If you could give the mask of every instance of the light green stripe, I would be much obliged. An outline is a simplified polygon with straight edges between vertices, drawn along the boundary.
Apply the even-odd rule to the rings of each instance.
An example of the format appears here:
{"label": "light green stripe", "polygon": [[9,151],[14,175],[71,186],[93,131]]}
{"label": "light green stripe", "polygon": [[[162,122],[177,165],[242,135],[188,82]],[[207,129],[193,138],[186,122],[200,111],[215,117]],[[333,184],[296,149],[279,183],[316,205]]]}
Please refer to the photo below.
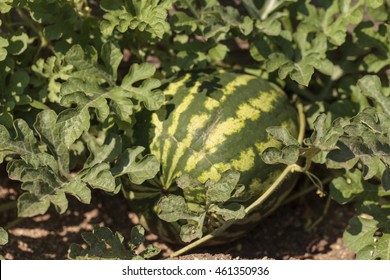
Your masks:
{"label": "light green stripe", "polygon": [[207,99],[204,105],[207,110],[210,111],[211,111],[219,107],[221,104],[220,102],[212,98],[207,98]]}
{"label": "light green stripe", "polygon": [[[166,139],[163,146],[161,160],[162,163],[167,163],[168,157],[172,153],[171,148],[171,139]],[[170,182],[166,180],[166,177],[164,167],[162,171],[164,173],[162,174],[164,179],[163,180],[164,187],[169,187],[170,183]]]}
{"label": "light green stripe", "polygon": [[151,122],[155,127],[154,132],[156,133],[155,134],[152,140],[150,147],[152,154],[153,154],[160,160],[162,160],[161,148],[160,145],[159,138],[163,130],[163,122],[159,120],[157,114],[153,113],[152,116]]}
{"label": "light green stripe", "polygon": [[245,150],[240,152],[240,154],[238,158],[232,160],[232,165],[237,171],[242,172],[248,171],[252,169],[254,167],[255,161],[255,157],[254,148],[252,147],[250,147]]}
{"label": "light green stripe", "polygon": [[200,152],[195,152],[188,158],[187,163],[184,170],[185,170],[185,172],[189,173],[196,168],[197,164],[205,157],[205,153],[202,151]]}
{"label": "light green stripe", "polygon": [[187,128],[187,134],[183,141],[177,143],[177,148],[174,154],[167,176],[167,182],[171,182],[177,175],[174,172],[180,160],[188,150],[191,150],[190,146],[193,140],[197,130],[204,128],[209,118],[207,114],[198,115],[192,116]]}
{"label": "light green stripe", "polygon": [[201,183],[205,183],[206,181],[210,179],[214,181],[219,181],[221,177],[221,174],[213,165],[209,170],[203,171],[201,175],[198,178],[198,179]]}
{"label": "light green stripe", "polygon": [[201,86],[201,82],[196,82],[194,86],[189,90],[188,94],[182,101],[178,107],[176,108],[174,113],[172,117],[172,122],[169,128],[168,129],[168,134],[173,135],[174,135],[177,129],[182,112],[183,113],[188,109],[194,99],[194,95],[198,92],[199,87]]}
{"label": "light green stripe", "polygon": [[273,108],[274,110],[274,102],[278,100],[280,97],[280,93],[275,91],[270,91],[272,92],[261,92],[256,98],[252,98],[248,100],[248,102],[252,107],[260,110],[264,112],[270,112]]}
{"label": "light green stripe", "polygon": [[240,119],[246,120],[247,119],[254,121],[260,118],[261,112],[259,109],[252,106],[248,103],[242,103],[244,104],[240,104],[238,109],[236,113],[236,116]]}
{"label": "light green stripe", "polygon": [[206,153],[214,153],[216,150],[218,145],[220,145],[226,140],[227,136],[237,133],[242,130],[245,126],[245,124],[244,120],[232,117],[231,117],[221,123],[217,124],[215,128],[211,131],[206,140],[204,146]]}
{"label": "light green stripe", "polygon": [[185,84],[191,77],[191,75],[190,74],[186,74],[181,80],[171,83],[170,84],[164,91],[165,96],[166,95],[170,95],[174,96],[179,90],[181,88],[184,86],[185,86]]}
{"label": "light green stripe", "polygon": [[232,81],[226,84],[222,90],[224,95],[223,95],[221,99],[222,103],[226,100],[227,96],[231,95],[232,94],[236,91],[239,86],[242,86],[247,85],[248,82],[252,80],[256,79],[256,77],[248,75],[239,75]]}
{"label": "light green stripe", "polygon": [[259,141],[254,144],[258,153],[262,153],[265,149],[271,147],[275,147],[280,146],[280,143],[278,141],[271,137],[272,136],[267,135],[267,140],[265,141]]}
{"label": "light green stripe", "polygon": [[[274,109],[273,103],[277,101],[278,95],[277,93],[269,92],[262,92],[255,98],[248,99],[248,103],[243,103],[239,105],[237,110],[235,113],[235,117],[231,117],[220,123],[211,131],[205,143],[205,149],[206,153],[213,153],[217,150],[217,146],[222,144],[226,140],[228,136],[238,133],[244,129],[247,120],[254,121],[258,120],[261,116],[261,112],[268,112]],[[233,81],[234,85],[238,83]],[[249,76],[251,80],[254,78]]]}

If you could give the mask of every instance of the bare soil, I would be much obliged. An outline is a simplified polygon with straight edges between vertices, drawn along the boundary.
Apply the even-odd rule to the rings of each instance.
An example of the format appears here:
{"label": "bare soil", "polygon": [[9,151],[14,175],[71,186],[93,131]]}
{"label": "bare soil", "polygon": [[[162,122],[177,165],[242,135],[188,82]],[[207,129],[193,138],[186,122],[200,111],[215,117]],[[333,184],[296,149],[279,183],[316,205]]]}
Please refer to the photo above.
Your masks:
{"label": "bare soil", "polygon": [[[337,260],[354,259],[354,254],[343,246],[342,239],[343,232],[347,226],[348,220],[353,216],[353,209],[348,206],[340,206],[333,202],[331,202],[327,215],[323,216],[326,198],[319,198],[314,194],[310,194],[283,206],[270,216],[262,221],[257,227],[241,239],[222,246],[199,248],[189,254],[178,258],[195,260],[210,259],[312,259],[319,260],[332,259]],[[91,231],[94,225],[107,226],[114,231],[119,231],[128,239],[131,227],[137,220],[136,216],[132,213],[127,202],[121,195],[109,196],[100,192],[94,192],[91,205],[83,205],[70,197],[69,210],[61,216],[52,209],[45,215],[27,219],[23,219],[9,229],[9,243],[1,248],[0,253],[7,259],[67,259],[68,249],[71,243],[83,244],[81,233],[87,231]],[[20,189],[4,179],[0,186],[0,205],[8,201],[16,199]],[[162,249],[158,258],[164,258],[180,247],[167,244],[159,240],[157,236],[148,233],[146,237],[148,242]],[[0,226],[6,226],[17,217],[14,209],[0,213]],[[322,221],[316,226],[309,230],[313,223],[322,217]]]}

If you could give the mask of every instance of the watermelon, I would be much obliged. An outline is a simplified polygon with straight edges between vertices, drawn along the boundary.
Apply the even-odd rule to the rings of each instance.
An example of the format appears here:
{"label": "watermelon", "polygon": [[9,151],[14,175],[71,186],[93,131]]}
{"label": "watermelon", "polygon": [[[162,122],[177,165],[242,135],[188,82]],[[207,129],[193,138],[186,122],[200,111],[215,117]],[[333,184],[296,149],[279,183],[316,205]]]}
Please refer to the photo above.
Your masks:
{"label": "watermelon", "polygon": [[[209,180],[218,181],[226,170],[235,170],[241,173],[239,183],[246,186],[246,191],[251,198],[243,206],[247,206],[267,190],[285,167],[281,165],[266,165],[261,158],[262,152],[268,147],[280,147],[280,143],[272,139],[266,132],[266,128],[272,126],[282,126],[288,129],[291,134],[296,137],[298,133],[297,113],[284,92],[274,84],[255,76],[221,71],[206,73],[188,73],[167,86],[165,90],[166,104],[162,110],[152,113],[149,118],[144,118],[135,130],[145,134],[138,139],[145,139],[150,152],[156,156],[161,164],[161,171],[158,177],[141,185],[133,185],[128,180],[124,182],[124,192],[144,227],[169,242],[182,243],[180,236],[180,223],[167,223],[156,216],[156,206],[161,197],[173,193],[180,193],[175,180],[183,174],[187,174],[203,183]],[[294,184],[292,178],[278,188],[257,210],[238,222],[220,237],[208,244],[216,244],[230,241],[244,234],[262,218],[272,212],[289,192]]]}

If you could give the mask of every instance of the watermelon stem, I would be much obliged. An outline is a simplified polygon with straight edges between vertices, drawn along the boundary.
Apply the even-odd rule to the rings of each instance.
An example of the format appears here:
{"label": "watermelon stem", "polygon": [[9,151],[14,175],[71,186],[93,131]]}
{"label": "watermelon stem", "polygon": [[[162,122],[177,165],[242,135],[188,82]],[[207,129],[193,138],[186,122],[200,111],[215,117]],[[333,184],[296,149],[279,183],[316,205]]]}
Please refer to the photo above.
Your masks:
{"label": "watermelon stem", "polygon": [[[313,191],[314,190],[318,189],[318,186],[314,184],[313,184],[309,186],[296,193],[295,194],[290,196],[281,203],[280,206],[282,206],[290,203],[300,198]],[[331,180],[332,182],[333,177],[326,177],[325,179],[321,181],[321,184],[324,185],[328,184]]]}
{"label": "watermelon stem", "polygon": [[[273,183],[267,191],[265,192],[255,201],[252,204],[245,208],[246,215],[253,211],[258,207],[274,192],[290,173],[299,172],[306,173],[309,164],[307,161],[304,167],[299,166],[298,164],[294,164],[288,165]],[[227,229],[237,221],[232,219],[227,221],[218,228],[212,232],[197,240],[184,247],[170,255],[171,258],[180,256],[184,253],[189,251],[219,235]],[[296,106],[298,111],[299,117],[299,123],[300,127],[299,131],[298,140],[299,144],[302,144],[305,132],[306,126],[306,121],[305,116],[303,110],[303,105],[297,99]]]}
{"label": "watermelon stem", "polygon": [[0,206],[0,212],[4,212],[8,211],[12,209],[15,209],[17,207],[17,203],[16,201],[13,201],[5,203],[1,205]]}
{"label": "watermelon stem", "polygon": [[251,212],[264,202],[276,189],[289,174],[294,172],[297,171],[299,172],[301,170],[297,170],[297,167],[301,168],[301,167],[295,164],[294,164],[287,166],[283,171],[273,183],[270,188],[268,188],[266,192],[265,192],[254,202],[245,209],[246,214],[248,214]]}
{"label": "watermelon stem", "polygon": [[3,227],[6,230],[13,228],[13,227],[25,219],[23,218],[17,217],[19,218],[16,218]]}
{"label": "watermelon stem", "polygon": [[[254,202],[245,209],[245,213],[248,214],[256,208],[273,193],[283,180],[288,176],[290,172],[295,172],[293,170],[297,168],[297,164],[293,164],[286,167],[283,171],[273,183],[269,189],[263,194]],[[170,255],[171,258],[179,256],[186,252],[191,250],[204,243],[221,234],[232,225],[234,224],[236,220],[229,220],[212,232],[186,246]]]}
{"label": "watermelon stem", "polygon": [[305,227],[306,230],[310,232],[311,231],[316,228],[316,227],[325,217],[329,210],[330,205],[331,201],[331,196],[328,196],[328,197],[325,204],[324,208],[320,217],[318,218],[313,222]]}
{"label": "watermelon stem", "polygon": [[187,0],[185,0],[185,3],[194,17],[198,19],[200,19],[201,18],[199,14],[193,5]]}
{"label": "watermelon stem", "polygon": [[306,118],[304,112],[303,105],[298,99],[296,102],[296,107],[298,111],[299,119],[299,130],[298,139],[297,139],[299,144],[302,145],[305,134],[306,128]]}

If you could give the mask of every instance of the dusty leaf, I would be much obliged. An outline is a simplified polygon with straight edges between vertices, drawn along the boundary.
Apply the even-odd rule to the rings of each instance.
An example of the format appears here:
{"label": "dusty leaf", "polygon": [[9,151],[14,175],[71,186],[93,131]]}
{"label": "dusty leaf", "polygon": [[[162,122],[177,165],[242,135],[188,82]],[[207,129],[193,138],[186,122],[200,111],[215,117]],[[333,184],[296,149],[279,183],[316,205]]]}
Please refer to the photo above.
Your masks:
{"label": "dusty leaf", "polygon": [[202,237],[203,235],[202,229],[203,221],[205,215],[201,215],[199,221],[186,224],[181,227],[180,234],[180,238],[181,238],[183,242],[188,242],[186,243],[193,241],[194,239],[198,239]]}
{"label": "dusty leaf", "polygon": [[222,217],[224,221],[232,220],[236,220],[243,219],[245,216],[245,209],[243,205],[236,203],[231,203],[224,205],[220,206],[216,205],[212,205],[209,209],[210,212],[214,212]]}
{"label": "dusty leaf", "polygon": [[165,221],[170,222],[175,222],[182,219],[191,219],[195,217],[189,210],[185,200],[182,196],[172,195],[164,196],[160,199],[157,205],[159,210],[157,214],[159,218]]}
{"label": "dusty leaf", "polygon": [[365,247],[359,251],[356,257],[357,259],[370,260],[368,259],[375,260],[390,260],[390,233],[385,233],[381,236],[375,237],[373,237],[374,241],[373,243]]}
{"label": "dusty leaf", "polygon": [[299,146],[291,145],[287,146],[286,146],[281,149],[273,147],[270,147],[265,150],[262,154],[262,158],[265,163],[270,164],[277,164],[282,163],[287,165],[296,163],[298,161],[299,155]]}
{"label": "dusty leaf", "polygon": [[79,173],[77,177],[82,181],[89,185],[93,188],[97,188],[103,190],[107,192],[113,192],[116,190],[116,186],[115,179],[113,175],[110,170],[110,167],[108,163],[100,163],[93,166],[83,170]]}
{"label": "dusty leaf", "polygon": [[343,238],[345,246],[354,251],[354,252],[358,252],[369,244],[374,242],[374,234],[377,230],[377,223],[375,220],[371,220],[358,217],[353,217],[349,222],[350,228],[344,233]]}
{"label": "dusty leaf", "polygon": [[231,197],[232,193],[236,186],[239,180],[240,176],[239,172],[230,170],[222,174],[221,179],[217,182],[213,182],[212,180],[208,180],[205,185],[206,190],[206,201],[208,204],[216,202],[225,202]]}
{"label": "dusty leaf", "polygon": [[69,259],[86,259],[90,260],[109,259],[114,259],[131,260],[149,258],[159,253],[159,249],[149,245],[145,250],[140,252],[139,256],[135,251],[143,241],[139,242],[143,239],[144,231],[140,226],[137,226],[135,230],[132,230],[132,237],[129,243],[129,247],[126,247],[123,243],[125,238],[119,232],[113,233],[108,227],[95,227],[93,231],[82,233],[83,240],[88,244],[88,248],[84,249],[81,245],[73,244],[70,247],[68,255]]}
{"label": "dusty leaf", "polygon": [[8,243],[8,234],[6,230],[4,228],[0,227],[0,246],[2,246]]}
{"label": "dusty leaf", "polygon": [[156,175],[160,168],[160,165],[157,159],[154,155],[147,155],[141,158],[141,154],[144,148],[139,146],[133,149],[129,148],[124,151],[114,166],[111,171],[115,177],[121,176],[125,174],[129,177],[130,181],[136,184],[142,184],[145,180],[153,178]]}
{"label": "dusty leaf", "polygon": [[285,127],[277,126],[273,126],[275,127],[270,127],[266,128],[267,133],[272,137],[281,142],[285,145],[294,145],[298,146],[299,144],[298,142]]}
{"label": "dusty leaf", "polygon": [[29,193],[25,193],[18,197],[18,216],[21,217],[31,217],[42,214],[46,213],[49,208],[50,204],[50,200],[41,200],[36,196],[33,194]]}

